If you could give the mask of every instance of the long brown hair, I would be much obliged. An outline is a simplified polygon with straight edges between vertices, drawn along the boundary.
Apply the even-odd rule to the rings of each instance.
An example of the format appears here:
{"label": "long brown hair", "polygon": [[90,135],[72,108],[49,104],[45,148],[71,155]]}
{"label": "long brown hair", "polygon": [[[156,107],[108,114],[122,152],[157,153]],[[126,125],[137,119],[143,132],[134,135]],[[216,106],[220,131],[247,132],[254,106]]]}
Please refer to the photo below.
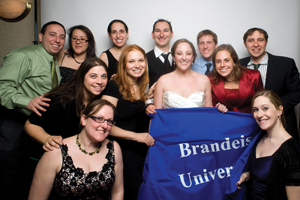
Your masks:
{"label": "long brown hair", "polygon": [[145,94],[149,80],[147,68],[147,59],[145,51],[140,47],[138,45],[134,44],[135,45],[128,45],[122,52],[119,59],[117,75],[112,78],[119,86],[119,90],[125,100],[132,101],[132,102],[137,100],[132,94],[131,91],[131,87],[128,75],[126,69],[127,57],[129,52],[134,51],[136,50],[141,52],[144,56],[145,61],[146,65],[145,70],[142,76],[137,79],[137,84],[139,88],[140,95],[140,99],[139,100],[144,101],[146,100],[146,96]]}
{"label": "long brown hair", "polygon": [[67,103],[75,99],[76,114],[80,117],[81,114],[83,109],[84,89],[84,80],[85,76],[90,69],[96,66],[102,66],[105,70],[107,73],[107,67],[105,63],[103,61],[96,57],[90,57],[92,58],[87,58],[80,66],[73,77],[72,77],[70,81],[55,88],[50,91],[46,96],[52,100],[62,104],[64,108],[65,107]]}
{"label": "long brown hair", "polygon": [[219,46],[218,46],[215,51],[212,58],[213,62],[213,69],[210,76],[214,81],[214,84],[218,84],[222,78],[225,82],[226,80],[217,72],[216,67],[215,61],[217,53],[221,51],[228,51],[234,63],[233,69],[231,73],[233,73],[234,77],[234,81],[239,81],[242,76],[246,71],[246,68],[240,65],[239,59],[237,54],[233,47],[229,44],[223,44]]}

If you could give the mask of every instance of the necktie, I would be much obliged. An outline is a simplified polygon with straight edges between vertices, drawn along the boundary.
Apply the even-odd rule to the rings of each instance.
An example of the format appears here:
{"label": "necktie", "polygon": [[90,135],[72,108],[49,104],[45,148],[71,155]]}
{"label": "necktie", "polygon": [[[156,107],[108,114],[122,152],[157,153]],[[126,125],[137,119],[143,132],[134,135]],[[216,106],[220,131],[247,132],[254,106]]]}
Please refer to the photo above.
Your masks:
{"label": "necktie", "polygon": [[258,68],[259,68],[261,64],[254,64],[253,62],[254,70],[258,70]]}
{"label": "necktie", "polygon": [[205,64],[207,68],[207,69],[205,73],[205,75],[210,75],[210,68],[212,64],[213,63],[207,63]]}
{"label": "necktie", "polygon": [[170,63],[168,59],[168,57],[170,53],[169,51],[167,54],[162,54],[164,53],[160,54],[164,57],[164,64],[168,69],[170,67]]}
{"label": "necktie", "polygon": [[53,57],[53,59],[51,61],[51,71],[52,85],[52,89],[54,88],[58,85],[58,81],[56,72],[55,57]]}

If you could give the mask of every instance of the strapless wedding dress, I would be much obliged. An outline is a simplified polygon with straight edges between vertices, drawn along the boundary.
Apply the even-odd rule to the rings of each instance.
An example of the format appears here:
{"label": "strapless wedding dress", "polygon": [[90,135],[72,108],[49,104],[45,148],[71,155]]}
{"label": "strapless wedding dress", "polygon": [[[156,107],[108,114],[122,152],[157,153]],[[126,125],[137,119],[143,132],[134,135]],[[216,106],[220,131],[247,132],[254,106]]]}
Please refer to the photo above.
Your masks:
{"label": "strapless wedding dress", "polygon": [[205,102],[205,93],[201,91],[197,91],[186,98],[181,96],[178,94],[174,92],[170,91],[167,91],[163,93],[163,100],[162,107],[165,108],[184,108],[199,107],[203,107]]}

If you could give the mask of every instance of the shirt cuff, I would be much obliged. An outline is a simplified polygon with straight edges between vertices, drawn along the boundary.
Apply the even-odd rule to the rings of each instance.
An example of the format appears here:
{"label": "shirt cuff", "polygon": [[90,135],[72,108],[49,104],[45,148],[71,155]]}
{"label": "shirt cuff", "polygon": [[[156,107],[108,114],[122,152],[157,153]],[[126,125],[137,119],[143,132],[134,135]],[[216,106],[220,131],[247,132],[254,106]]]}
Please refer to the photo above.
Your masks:
{"label": "shirt cuff", "polygon": [[29,102],[32,98],[30,97],[24,96],[20,96],[15,102],[15,106],[18,108],[23,108],[27,109],[27,106]]}
{"label": "shirt cuff", "polygon": [[149,99],[145,102],[146,107],[147,106],[150,104],[153,104],[153,98]]}

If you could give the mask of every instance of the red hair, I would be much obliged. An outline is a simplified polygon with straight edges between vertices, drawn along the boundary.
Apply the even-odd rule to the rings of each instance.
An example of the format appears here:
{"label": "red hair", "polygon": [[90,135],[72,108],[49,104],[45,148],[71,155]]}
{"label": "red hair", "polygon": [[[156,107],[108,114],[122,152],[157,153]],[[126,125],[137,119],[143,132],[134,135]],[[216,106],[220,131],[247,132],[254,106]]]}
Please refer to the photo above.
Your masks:
{"label": "red hair", "polygon": [[[128,45],[122,52],[120,56],[118,66],[118,70],[116,75],[113,79],[119,86],[119,90],[122,95],[123,99],[127,100],[132,102],[137,100],[134,96],[131,92],[131,85],[126,69],[127,57],[130,51],[140,51],[144,56],[144,58],[147,65],[147,59],[145,51],[140,47],[138,45],[134,44],[135,45]],[[139,86],[140,98],[138,100],[145,101],[146,97],[145,92],[146,92],[149,81],[147,66],[146,66],[144,72],[142,76],[138,78],[137,82],[138,88]]]}

